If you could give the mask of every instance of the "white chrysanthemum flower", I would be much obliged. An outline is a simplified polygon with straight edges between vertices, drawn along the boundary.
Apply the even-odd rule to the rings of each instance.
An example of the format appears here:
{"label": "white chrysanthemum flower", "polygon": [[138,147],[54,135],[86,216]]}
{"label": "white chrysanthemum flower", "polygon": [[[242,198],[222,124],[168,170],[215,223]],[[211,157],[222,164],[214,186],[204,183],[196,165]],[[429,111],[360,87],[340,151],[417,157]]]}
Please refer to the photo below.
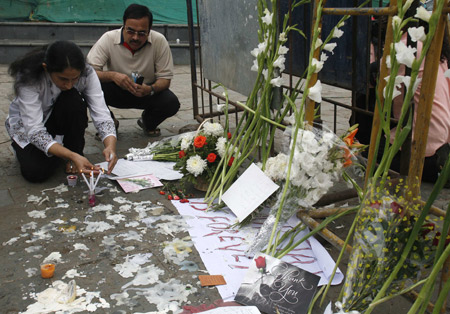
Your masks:
{"label": "white chrysanthemum flower", "polygon": [[396,26],[397,28],[401,26],[402,20],[398,15],[395,15],[392,19],[392,26],[395,30]]}
{"label": "white chrysanthemum flower", "polygon": [[345,32],[339,29],[340,28],[335,27],[333,32],[333,36],[331,37],[336,38],[340,38],[344,33]]}
{"label": "white chrysanthemum flower", "polygon": [[219,137],[216,144],[216,150],[218,153],[220,157],[222,157],[224,156],[226,151],[227,139],[223,137]]}
{"label": "white chrysanthemum flower", "polygon": [[337,43],[330,43],[326,44],[323,48],[323,49],[332,53],[333,55],[334,53],[333,51],[334,49],[337,45]]}
{"label": "white chrysanthemum flower", "polygon": [[335,138],[335,134],[331,132],[324,132],[322,138],[323,143],[330,148],[334,145]]}
{"label": "white chrysanthemum flower", "polygon": [[271,85],[278,87],[282,87],[281,86],[283,82],[283,78],[282,80],[281,76],[279,76],[275,78],[270,80]]}
{"label": "white chrysanthemum flower", "polygon": [[194,134],[192,133],[187,133],[181,137],[181,141],[180,146],[181,150],[185,150],[189,149],[192,143],[193,137],[194,139]]}
{"label": "white chrysanthemum flower", "polygon": [[415,53],[417,50],[416,48],[412,48],[411,46],[406,47],[406,46],[402,41],[395,43],[394,47],[395,47],[397,61],[402,64],[404,64],[410,68],[412,67],[412,64],[415,59]]}
{"label": "white chrysanthemum flower", "polygon": [[341,28],[345,25],[345,21],[341,21],[336,27]]}
{"label": "white chrysanthemum flower", "polygon": [[282,45],[281,44],[278,50],[278,54],[281,55],[286,54],[289,50],[290,49]]}
{"label": "white chrysanthemum flower", "polygon": [[302,186],[303,183],[308,180],[308,178],[305,171],[299,166],[294,167],[294,164],[291,168],[290,177],[290,183],[295,186],[299,187]]}
{"label": "white chrysanthemum flower", "polygon": [[318,49],[321,45],[322,47],[323,41],[319,38],[317,38],[315,45],[315,49]]}
{"label": "white chrysanthemum flower", "polygon": [[204,134],[214,136],[222,136],[224,131],[222,125],[219,123],[215,123],[205,122],[202,127],[203,131]]}
{"label": "white chrysanthemum flower", "polygon": [[313,58],[312,60],[312,64],[313,68],[315,66],[314,74],[315,73],[317,73],[321,71],[323,67],[324,62],[323,61],[319,61],[315,58]]}
{"label": "white chrysanthemum flower", "polygon": [[192,156],[187,160],[186,164],[186,168],[188,172],[192,174],[196,177],[202,173],[206,168],[207,166],[207,162],[197,155],[193,156]]}
{"label": "white chrysanthemum flower", "polygon": [[408,28],[408,34],[409,34],[412,41],[415,42],[419,41],[424,42],[426,38],[426,36],[423,25],[419,27],[412,27]]}
{"label": "white chrysanthemum flower", "polygon": [[281,72],[283,72],[285,68],[285,63],[286,57],[285,59],[284,55],[279,55],[277,59],[274,61],[273,65],[274,67],[278,67],[279,68]]}
{"label": "white chrysanthemum flower", "polygon": [[[312,206],[321,198],[324,193],[325,192],[321,189],[317,188],[316,189],[312,189],[308,190],[306,197],[300,200],[299,205],[302,206],[308,207]],[[303,203],[304,205],[301,204]]]}
{"label": "white chrysanthemum flower", "polygon": [[419,6],[417,9],[416,13],[414,17],[418,18],[428,23],[431,16],[431,12],[430,12],[425,8],[423,6]]}
{"label": "white chrysanthemum flower", "polygon": [[264,69],[262,72],[263,75],[265,80],[267,81],[268,77],[268,69]]}
{"label": "white chrysanthemum flower", "polygon": [[322,52],[320,57],[320,61],[323,62],[327,61],[328,57],[324,52]]}
{"label": "white chrysanthemum flower", "polygon": [[268,24],[266,25],[271,25],[272,23],[273,17],[273,13],[269,13],[271,12],[266,8],[264,11],[265,15],[262,19],[263,23]]}
{"label": "white chrysanthemum flower", "polygon": [[386,65],[389,70],[391,67],[391,58],[389,54],[386,58]]}
{"label": "white chrysanthemum flower", "polygon": [[284,42],[287,41],[287,37],[285,32],[283,32],[279,34],[279,40],[280,42]]}
{"label": "white chrysanthemum flower", "polygon": [[251,68],[251,72],[252,71],[258,72],[259,69],[258,62],[256,59],[253,61],[253,64]]}
{"label": "white chrysanthemum flower", "polygon": [[320,80],[317,80],[317,81],[314,86],[309,89],[309,92],[308,97],[312,100],[317,103],[321,103],[322,99],[321,94],[322,90],[322,86]]}
{"label": "white chrysanthemum flower", "polygon": [[309,153],[310,154],[316,154],[319,150],[319,143],[316,138],[314,133],[310,131],[306,130],[304,130],[301,135],[300,133],[298,139],[298,140],[303,150],[304,151]]}
{"label": "white chrysanthemum flower", "polygon": [[268,158],[266,163],[265,174],[275,181],[283,180],[287,179],[285,174],[286,170],[289,160],[289,156],[286,155],[282,153],[281,153],[277,155],[278,156]]}
{"label": "white chrysanthemum flower", "polygon": [[450,69],[446,70],[444,73],[444,77],[449,78],[450,78]]}
{"label": "white chrysanthemum flower", "polygon": [[330,176],[328,174],[324,173],[319,173],[313,177],[314,179],[313,183],[313,187],[322,189],[323,190],[327,190],[333,186],[333,183]]}

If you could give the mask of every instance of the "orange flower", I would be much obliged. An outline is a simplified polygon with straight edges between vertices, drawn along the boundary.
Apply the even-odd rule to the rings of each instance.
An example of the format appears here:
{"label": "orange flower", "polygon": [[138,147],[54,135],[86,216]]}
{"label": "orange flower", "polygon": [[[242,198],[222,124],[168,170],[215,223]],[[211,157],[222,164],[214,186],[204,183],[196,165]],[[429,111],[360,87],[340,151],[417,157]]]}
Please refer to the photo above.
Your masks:
{"label": "orange flower", "polygon": [[216,159],[217,156],[215,155],[217,154],[211,153],[207,156],[207,161],[211,163],[213,163]]}
{"label": "orange flower", "polygon": [[194,139],[194,143],[193,145],[198,148],[199,148],[203,147],[206,143],[206,137],[204,136],[198,135],[200,136],[198,136]]}
{"label": "orange flower", "polygon": [[185,154],[184,150],[180,150],[182,151],[179,151],[179,157],[180,159],[186,156],[186,152]]}
{"label": "orange flower", "polygon": [[353,163],[351,159],[347,159],[344,163],[343,166],[344,168],[349,166]]}
{"label": "orange flower", "polygon": [[358,128],[355,129],[343,139],[345,143],[349,146],[351,146],[354,142],[354,138],[358,130]]}
{"label": "orange flower", "polygon": [[344,157],[345,161],[343,165],[344,168],[350,166],[352,163],[352,158],[351,160],[352,155],[351,151],[346,147],[344,147]]}

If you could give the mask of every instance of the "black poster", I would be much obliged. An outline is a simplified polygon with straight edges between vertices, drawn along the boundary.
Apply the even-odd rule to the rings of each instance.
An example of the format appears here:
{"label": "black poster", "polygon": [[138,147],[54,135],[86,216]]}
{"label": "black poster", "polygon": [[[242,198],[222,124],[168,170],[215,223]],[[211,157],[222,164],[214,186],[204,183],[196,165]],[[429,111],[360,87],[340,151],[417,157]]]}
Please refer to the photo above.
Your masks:
{"label": "black poster", "polygon": [[261,312],[269,314],[298,314],[307,313],[308,308],[315,293],[320,277],[299,268],[293,265],[264,254],[257,254],[253,260],[239,289],[235,298],[236,302],[246,305],[252,305],[257,307]]}

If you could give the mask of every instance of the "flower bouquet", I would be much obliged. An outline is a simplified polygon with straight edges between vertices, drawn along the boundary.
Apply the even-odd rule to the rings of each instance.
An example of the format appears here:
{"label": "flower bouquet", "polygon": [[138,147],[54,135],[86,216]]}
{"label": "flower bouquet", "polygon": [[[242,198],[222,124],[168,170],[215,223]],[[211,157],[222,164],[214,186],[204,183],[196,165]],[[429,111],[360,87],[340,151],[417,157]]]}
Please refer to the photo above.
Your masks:
{"label": "flower bouquet", "polygon": [[303,129],[297,129],[297,141],[290,140],[289,150],[293,152],[291,165],[289,158],[290,154],[280,153],[274,157],[269,157],[263,169],[266,175],[279,185],[284,186],[276,196],[275,204],[272,204],[270,213],[260,230],[253,244],[248,251],[249,254],[258,253],[267,243],[277,221],[276,229],[281,228],[287,220],[295,214],[300,208],[309,209],[328,191],[341,176],[344,167],[351,165],[354,152],[364,147],[354,143],[353,139],[358,129],[353,129],[343,140],[330,131],[312,127],[308,125]]}
{"label": "flower bouquet", "polygon": [[129,148],[129,152],[126,156],[126,159],[130,161],[144,161],[148,160],[163,161],[170,161],[174,162],[178,160],[178,153],[180,145],[180,140],[178,136],[175,136],[151,143],[150,143],[144,148]]}
{"label": "flower bouquet", "polygon": [[[373,301],[380,289],[391,275],[394,268],[397,264],[411,234],[420,209],[418,205],[414,205],[404,197],[402,192],[408,189],[400,184],[389,184],[392,191],[382,188],[376,184],[369,186],[358,217],[353,238],[353,248],[348,266],[346,279],[343,289],[343,299],[339,306],[347,312],[353,311],[364,312]],[[423,268],[432,266],[440,234],[434,223],[424,223],[408,254],[407,258],[386,292],[387,295],[394,295],[418,281]]]}
{"label": "flower bouquet", "polygon": [[[174,168],[181,171],[184,175],[182,179],[182,183],[191,182],[200,190],[206,190],[208,186],[209,182],[222,158],[225,156],[227,149],[227,143],[230,136],[219,123],[212,123],[206,120],[200,126],[197,132],[186,133],[180,137],[179,145],[178,158]],[[234,158],[232,155],[228,154],[227,164],[232,165]]]}

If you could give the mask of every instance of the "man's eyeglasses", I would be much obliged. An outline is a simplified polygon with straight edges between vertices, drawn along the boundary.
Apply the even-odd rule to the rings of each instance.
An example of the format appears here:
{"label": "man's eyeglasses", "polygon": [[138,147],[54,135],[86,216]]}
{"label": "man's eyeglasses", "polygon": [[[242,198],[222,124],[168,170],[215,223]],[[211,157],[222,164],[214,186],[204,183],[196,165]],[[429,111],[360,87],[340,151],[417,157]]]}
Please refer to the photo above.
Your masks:
{"label": "man's eyeglasses", "polygon": [[146,31],[136,31],[131,28],[127,27],[126,26],[125,30],[127,33],[128,34],[132,36],[136,35],[136,34],[140,37],[144,37],[148,36],[148,32]]}

